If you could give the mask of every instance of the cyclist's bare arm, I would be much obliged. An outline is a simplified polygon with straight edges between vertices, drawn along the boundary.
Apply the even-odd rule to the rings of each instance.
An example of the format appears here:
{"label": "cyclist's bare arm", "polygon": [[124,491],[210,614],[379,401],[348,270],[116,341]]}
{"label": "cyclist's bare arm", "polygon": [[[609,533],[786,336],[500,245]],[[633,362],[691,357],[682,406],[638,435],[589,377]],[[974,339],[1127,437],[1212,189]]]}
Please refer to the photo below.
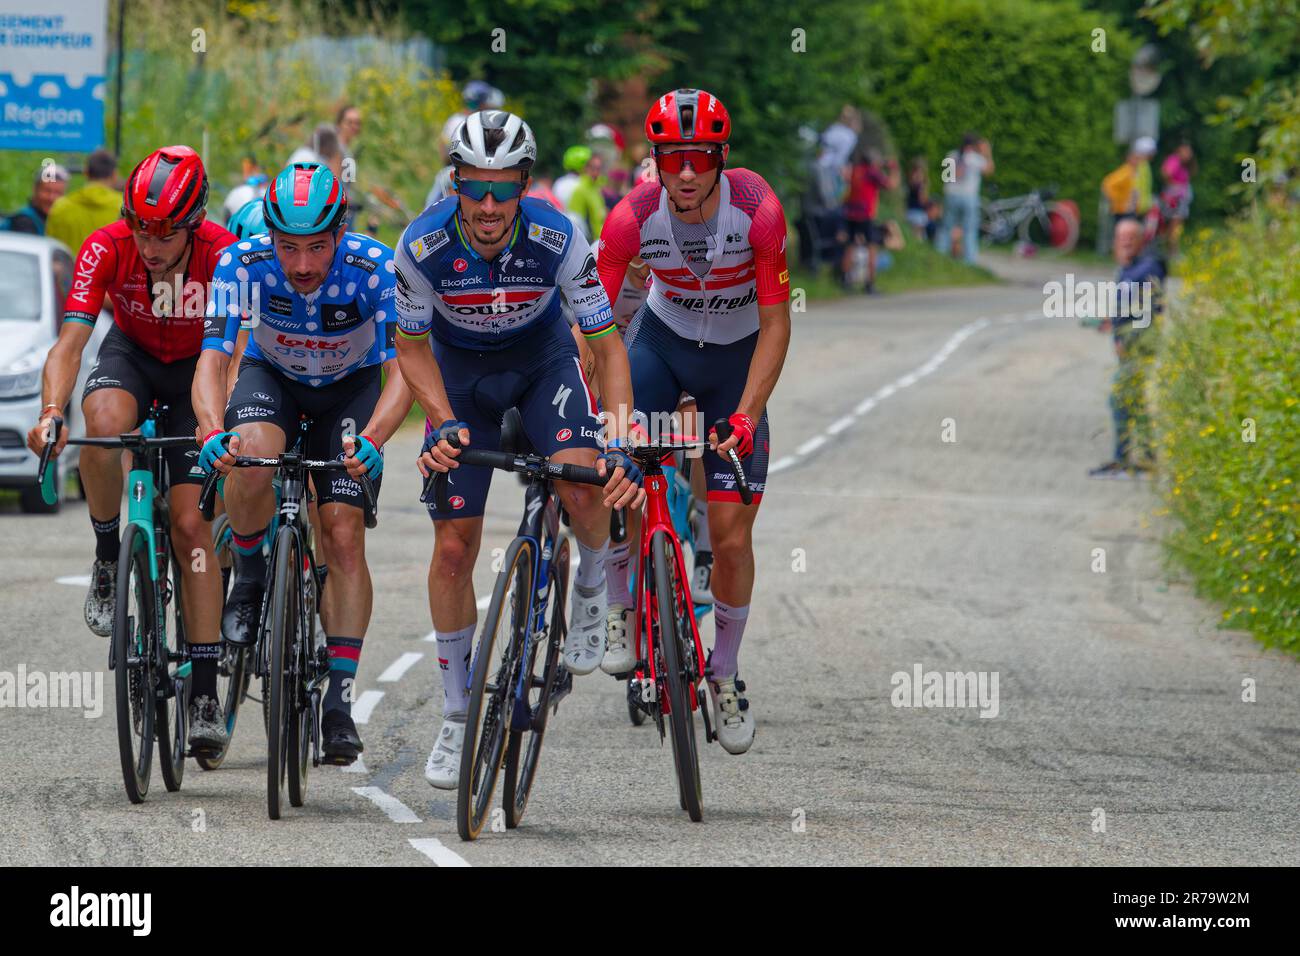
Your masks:
{"label": "cyclist's bare arm", "polygon": [[627,424],[631,416],[633,396],[627,352],[622,339],[616,330],[587,340],[594,357],[596,377],[601,384],[602,405],[606,413],[605,432],[607,439],[624,438]]}
{"label": "cyclist's bare arm", "polygon": [[191,393],[192,406],[197,420],[196,439],[201,442],[206,435],[223,428],[225,410],[228,394],[226,387],[231,358],[221,350],[207,349],[201,351],[195,370]]}
{"label": "cyclist's bare arm", "polygon": [[788,348],[791,332],[791,324],[788,301],[759,306],[759,333],[738,411],[748,414],[756,423],[766,406],[779,377]]}
{"label": "cyclist's bare arm", "polygon": [[[93,326],[77,321],[65,321],[62,325],[56,342],[49,352],[42,376],[42,418],[28,433],[27,445],[34,452],[39,453],[44,450],[49,421],[67,405],[75,385],[80,366],[82,352],[93,331]],[[56,455],[66,446],[67,434],[65,429],[61,434],[55,448]]]}
{"label": "cyclist's bare arm", "polygon": [[[431,350],[427,334],[415,338],[399,331],[396,338],[398,358],[405,384],[429,421],[436,427],[443,422],[456,419],[439,368]],[[456,466],[453,456],[447,455],[442,447],[446,442],[441,442],[417,461],[421,474],[427,477],[429,469],[425,459],[430,458],[445,470]],[[466,437],[464,429],[460,436],[463,445]]]}
{"label": "cyclist's bare arm", "polygon": [[239,369],[250,334],[249,330],[241,329],[237,335],[234,353],[231,357],[227,367],[226,382],[226,394],[227,402],[232,394],[238,378]]}
{"label": "cyclist's bare arm", "polygon": [[399,361],[395,358],[384,363],[385,384],[370,420],[361,432],[380,446],[384,445],[402,424],[413,403],[413,395],[405,381]]}
{"label": "cyclist's bare arm", "polygon": [[599,401],[601,397],[599,378],[596,368],[595,357],[583,334],[576,324],[569,327],[579,353],[579,361],[585,377],[594,397]]}

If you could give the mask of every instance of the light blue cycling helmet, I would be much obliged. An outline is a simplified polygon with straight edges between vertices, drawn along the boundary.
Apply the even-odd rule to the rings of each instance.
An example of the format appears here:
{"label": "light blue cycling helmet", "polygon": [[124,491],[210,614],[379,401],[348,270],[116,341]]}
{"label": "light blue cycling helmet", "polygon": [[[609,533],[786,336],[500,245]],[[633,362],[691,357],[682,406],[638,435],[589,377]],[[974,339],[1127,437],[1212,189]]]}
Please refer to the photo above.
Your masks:
{"label": "light blue cycling helmet", "polygon": [[250,236],[267,232],[267,226],[264,214],[263,199],[254,199],[241,206],[230,218],[226,224],[226,228],[238,239],[244,239]]}
{"label": "light blue cycling helmet", "polygon": [[307,235],[335,231],[344,220],[347,210],[347,200],[344,190],[328,167],[317,163],[294,163],[284,169],[274,178],[263,199],[265,223],[268,228],[295,235]]}

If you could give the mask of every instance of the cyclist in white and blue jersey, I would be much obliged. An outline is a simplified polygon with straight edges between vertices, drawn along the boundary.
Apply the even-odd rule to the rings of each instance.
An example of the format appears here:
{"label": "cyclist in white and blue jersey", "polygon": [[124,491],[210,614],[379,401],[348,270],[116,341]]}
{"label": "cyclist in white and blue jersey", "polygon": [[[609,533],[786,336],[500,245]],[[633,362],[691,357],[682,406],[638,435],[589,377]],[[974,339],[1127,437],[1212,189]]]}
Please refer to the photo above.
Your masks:
{"label": "cyclist in white and blue jersey", "polygon": [[[390,248],[367,236],[346,231],[347,196],[329,169],[316,163],[291,164],[276,177],[262,201],[267,234],[248,237],[228,247],[218,262],[193,389],[201,450],[199,465],[225,473],[224,498],[233,533],[235,578],[222,627],[227,641],[252,643],[264,593],[265,567],[261,540],[275,508],[271,468],[232,469],[235,454],[275,457],[296,437],[302,415],[312,419],[304,450],[309,458],[346,460],[349,474],[318,478],[314,484],[320,519],[320,550],[331,572],[321,598],[331,678],[322,707],[323,750],[331,763],[350,764],[363,749],[350,713],[351,693],[374,592],[365,558],[363,498],[356,478],[368,474],[378,493],[384,444],[400,425],[413,402],[397,363],[394,342],[395,271]],[[250,333],[232,393],[226,401],[227,368],[242,324]]]}
{"label": "cyclist in white and blue jersey", "polygon": [[[431,205],[405,231],[395,253],[397,273],[398,352],[407,382],[429,419],[420,472],[451,471],[451,513],[435,512],[435,543],[429,578],[429,599],[444,687],[443,723],[425,771],[433,787],[453,790],[458,783],[468,701],[467,673],[476,619],[472,572],[479,547],[491,469],[457,464],[458,452],[445,439],[456,433],[461,444],[497,448],[503,414],[517,406],[529,441],[538,452],[560,462],[596,468],[611,477],[604,489],[556,483],[577,540],[580,560],[575,575],[570,623],[562,657],[574,674],[590,674],[606,652],[604,554],[608,539],[610,506],[640,506],[640,472],[621,446],[632,403],[629,364],[590,251],[564,215],[544,200],[525,197],[537,148],[530,129],[519,117],[498,109],[470,113],[449,148],[456,194]],[[608,414],[603,418],[582,371],[577,348],[561,309],[561,298],[567,299],[594,354]]]}

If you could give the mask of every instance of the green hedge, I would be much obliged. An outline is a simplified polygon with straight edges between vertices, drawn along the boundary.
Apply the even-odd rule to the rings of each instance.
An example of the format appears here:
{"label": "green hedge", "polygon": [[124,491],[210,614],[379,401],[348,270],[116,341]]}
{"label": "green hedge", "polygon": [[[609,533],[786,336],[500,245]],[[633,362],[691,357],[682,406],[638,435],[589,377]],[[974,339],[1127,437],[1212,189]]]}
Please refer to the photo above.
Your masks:
{"label": "green hedge", "polygon": [[1223,603],[1226,624],[1251,630],[1262,642],[1300,653],[1300,626],[1296,584],[1300,473],[1300,330],[1300,216],[1293,209],[1277,219],[1258,218],[1232,224],[1222,233],[1202,232],[1184,261],[1185,284],[1179,305],[1166,324],[1155,387],[1156,423],[1167,513],[1175,520],[1167,539],[1171,554],[1191,572],[1200,594]]}
{"label": "green hedge", "polygon": [[[991,140],[996,168],[994,179],[1004,197],[1054,183],[1060,197],[1073,199],[1080,206],[1085,236],[1095,231],[1098,190],[1102,177],[1119,163],[1121,151],[1111,141],[1113,104],[1127,94],[1127,67],[1137,44],[1112,16],[1068,2],[1011,0],[887,0],[869,5],[863,12],[872,27],[862,61],[873,88],[864,105],[883,117],[906,160],[918,152],[929,157],[934,190],[941,188],[939,163],[947,152],[957,147],[965,130],[973,130]],[[1093,29],[1106,30],[1106,53],[1092,53]]]}

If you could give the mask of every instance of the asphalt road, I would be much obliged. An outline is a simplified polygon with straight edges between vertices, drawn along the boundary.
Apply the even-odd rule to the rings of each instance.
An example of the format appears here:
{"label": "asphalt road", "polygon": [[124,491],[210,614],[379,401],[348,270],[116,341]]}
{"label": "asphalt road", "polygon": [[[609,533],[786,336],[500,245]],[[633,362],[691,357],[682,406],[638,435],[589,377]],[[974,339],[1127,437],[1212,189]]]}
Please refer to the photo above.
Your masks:
{"label": "asphalt road", "polygon": [[[1001,264],[1010,284],[812,305],[798,316],[788,362],[771,407],[774,472],[757,526],[758,585],[740,662],[759,727],[752,751],[736,758],[711,745],[702,750],[705,822],[692,825],[678,807],[670,752],[650,727],[629,725],[621,685],[598,673],[581,679],[550,725],[535,793],[522,828],[461,844],[452,819],[454,795],[431,790],[422,778],[442,696],[426,608],[425,571],[433,537],[411,465],[420,435],[409,429],[390,444],[379,524],[367,547],[378,596],[358,675],[362,690],[381,694],[362,730],[365,766],[314,770],[306,806],[273,823],[265,815],[265,740],[255,719],[241,722],[224,768],[207,774],[190,762],[181,792],[166,794],[157,771],[146,804],[129,806],[121,782],[105,643],[83,627],[83,585],[58,582],[87,574],[93,545],[83,506],[72,502],[56,517],[0,516],[4,622],[0,672],[98,671],[106,674],[102,716],[71,709],[0,709],[0,864],[432,865],[551,864],[1299,864],[1300,666],[1239,633],[1216,629],[1217,613],[1164,570],[1150,485],[1086,480],[1086,469],[1108,457],[1109,423],[1105,400],[1113,360],[1107,338],[1040,314],[1051,263]],[[919,670],[996,676],[997,700],[978,707],[893,706],[902,691],[894,675]],[[509,543],[523,498],[513,479],[495,479],[483,553]],[[484,559],[474,575],[479,596],[490,593],[492,573]],[[1256,701],[1243,702],[1243,679],[1254,681]],[[1106,571],[1094,571],[1097,548],[1105,551]]]}

